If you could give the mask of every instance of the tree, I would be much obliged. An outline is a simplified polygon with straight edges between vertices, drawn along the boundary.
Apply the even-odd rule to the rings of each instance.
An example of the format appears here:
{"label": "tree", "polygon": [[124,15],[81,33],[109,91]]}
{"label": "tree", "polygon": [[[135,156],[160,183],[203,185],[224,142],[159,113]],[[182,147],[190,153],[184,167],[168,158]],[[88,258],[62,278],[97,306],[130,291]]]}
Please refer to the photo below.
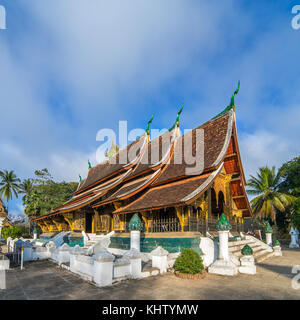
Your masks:
{"label": "tree", "polygon": [[0,171],[0,196],[3,196],[7,203],[7,213],[8,211],[8,206],[9,200],[11,200],[14,194],[17,198],[18,196],[20,179],[14,174],[14,171],[10,171],[4,170],[5,171]]}
{"label": "tree", "polygon": [[283,164],[279,171],[281,173],[282,181],[279,186],[279,189],[281,192],[290,193],[295,196],[300,198],[300,157],[296,157],[293,159]]}
{"label": "tree", "polygon": [[22,183],[19,185],[20,191],[19,189],[19,193],[25,194],[24,195],[22,199],[24,201],[26,197],[27,196],[32,192],[34,187],[33,184],[32,180],[30,179],[24,179]]}
{"label": "tree", "polygon": [[256,195],[256,197],[250,201],[251,207],[253,212],[256,217],[265,218],[271,218],[277,228],[276,217],[276,210],[284,212],[289,205],[291,205],[296,198],[290,194],[284,193],[279,191],[279,187],[282,176],[282,172],[280,170],[276,175],[275,167],[270,168],[266,166],[267,167],[260,168],[257,173],[257,177],[250,175],[251,179],[247,182],[247,186],[251,188],[246,191],[252,195]]}
{"label": "tree", "polygon": [[289,215],[288,219],[285,215],[282,220],[286,230],[288,231],[291,225],[295,226],[300,231],[300,157],[295,157],[295,158],[283,164],[279,170],[282,176],[282,181],[279,186],[279,192],[286,192],[290,193],[296,197],[298,199],[290,206],[287,209]]}
{"label": "tree", "polygon": [[75,191],[79,183],[73,182],[68,183],[66,182],[55,182],[50,174],[46,168],[42,170],[35,170],[35,178],[32,179],[32,188],[30,192],[25,196],[23,200],[23,204],[25,208],[25,214],[28,216],[42,216],[47,214],[51,212],[51,210],[61,205],[70,199]]}

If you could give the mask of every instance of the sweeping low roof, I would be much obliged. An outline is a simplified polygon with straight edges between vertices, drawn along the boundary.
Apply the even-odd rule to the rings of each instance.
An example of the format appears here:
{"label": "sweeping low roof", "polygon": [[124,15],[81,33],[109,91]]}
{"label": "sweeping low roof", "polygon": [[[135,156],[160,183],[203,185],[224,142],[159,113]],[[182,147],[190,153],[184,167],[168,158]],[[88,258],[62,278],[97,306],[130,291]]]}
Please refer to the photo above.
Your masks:
{"label": "sweeping low roof", "polygon": [[[245,209],[250,216],[251,211],[244,187],[244,177],[237,142],[234,115],[234,110],[230,109],[217,117],[190,131],[181,136],[177,136],[178,131],[176,127],[172,130],[149,142],[146,134],[125,148],[119,151],[113,158],[90,169],[87,178],[81,182],[72,199],[65,204],[53,210],[52,213],[62,213],[72,211],[87,205],[93,207],[100,207],[108,203],[125,199],[130,199],[134,194],[135,200],[115,211],[115,213],[122,213],[146,210],[174,205],[182,205],[191,201],[195,198],[200,196],[214,180],[224,166],[226,173],[232,174],[239,170],[241,179],[239,192],[245,197],[236,201],[237,208]],[[120,163],[121,158],[126,159],[125,164]],[[131,153],[135,156],[126,157],[126,153]]]}

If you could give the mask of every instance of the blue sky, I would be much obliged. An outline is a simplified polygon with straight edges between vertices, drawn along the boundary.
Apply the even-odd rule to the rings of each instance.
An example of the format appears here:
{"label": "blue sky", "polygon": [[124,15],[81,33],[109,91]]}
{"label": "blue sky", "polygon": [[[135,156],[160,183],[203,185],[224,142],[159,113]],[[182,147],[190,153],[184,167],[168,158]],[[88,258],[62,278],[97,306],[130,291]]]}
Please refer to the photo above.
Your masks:
{"label": "blue sky", "polygon": [[[14,170],[20,178],[31,177],[35,169],[48,168],[57,180],[77,181],[79,172],[84,177],[87,173],[87,160],[91,159],[92,165],[96,164],[95,153],[100,144],[96,139],[96,132],[103,128],[117,129],[119,120],[127,120],[129,129],[144,127],[154,111],[155,117],[152,126],[159,129],[172,126],[180,105],[184,102],[185,107],[181,117],[181,127],[186,129],[194,127],[210,119],[227,106],[240,78],[241,88],[236,100],[236,110],[239,140],[246,175],[254,174],[259,166],[268,165],[280,166],[283,162],[299,155],[300,82],[299,71],[300,30],[291,29],[292,7],[300,1],[214,1],[141,0],[137,1],[65,0],[0,0],[0,4],[5,6],[7,14],[7,30],[0,30],[0,106],[1,124],[0,147],[0,169]],[[22,212],[20,199],[11,203],[12,213]]]}

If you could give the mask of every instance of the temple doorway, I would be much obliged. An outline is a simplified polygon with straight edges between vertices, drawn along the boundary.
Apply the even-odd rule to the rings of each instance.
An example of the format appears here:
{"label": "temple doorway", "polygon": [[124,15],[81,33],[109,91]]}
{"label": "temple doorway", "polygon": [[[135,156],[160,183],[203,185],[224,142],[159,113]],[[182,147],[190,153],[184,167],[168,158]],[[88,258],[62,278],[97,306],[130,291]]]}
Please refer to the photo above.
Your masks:
{"label": "temple doorway", "polygon": [[85,231],[87,233],[91,233],[92,231],[92,222],[93,216],[92,218],[92,213],[86,213],[85,216],[86,220]]}

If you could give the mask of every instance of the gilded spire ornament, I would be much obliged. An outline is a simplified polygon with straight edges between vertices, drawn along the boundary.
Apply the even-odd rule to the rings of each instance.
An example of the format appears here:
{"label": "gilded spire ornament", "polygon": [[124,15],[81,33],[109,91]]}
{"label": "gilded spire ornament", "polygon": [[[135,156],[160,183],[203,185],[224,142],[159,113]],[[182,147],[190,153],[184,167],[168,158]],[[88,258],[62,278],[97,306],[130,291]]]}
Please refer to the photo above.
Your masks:
{"label": "gilded spire ornament", "polygon": [[154,113],[149,121],[148,121],[146,129],[146,132],[148,136],[150,135],[150,131],[149,128],[151,123],[152,123],[154,117]]}
{"label": "gilded spire ornament", "polygon": [[184,105],[183,103],[182,106],[178,113],[177,112],[176,121],[174,124],[169,130],[170,131],[172,131],[175,127],[175,126],[179,127],[179,117],[182,112]]}
{"label": "gilded spire ornament", "polygon": [[114,139],[113,139],[109,150],[106,150],[105,154],[105,158],[106,157],[110,159],[116,154],[119,152],[119,145],[117,145]]}
{"label": "gilded spire ornament", "polygon": [[240,79],[238,82],[238,86],[236,90],[234,92],[231,98],[230,104],[226,107],[223,111],[213,118],[214,119],[224,114],[233,108],[234,110],[235,108],[235,95],[237,95],[239,91],[240,87]]}

